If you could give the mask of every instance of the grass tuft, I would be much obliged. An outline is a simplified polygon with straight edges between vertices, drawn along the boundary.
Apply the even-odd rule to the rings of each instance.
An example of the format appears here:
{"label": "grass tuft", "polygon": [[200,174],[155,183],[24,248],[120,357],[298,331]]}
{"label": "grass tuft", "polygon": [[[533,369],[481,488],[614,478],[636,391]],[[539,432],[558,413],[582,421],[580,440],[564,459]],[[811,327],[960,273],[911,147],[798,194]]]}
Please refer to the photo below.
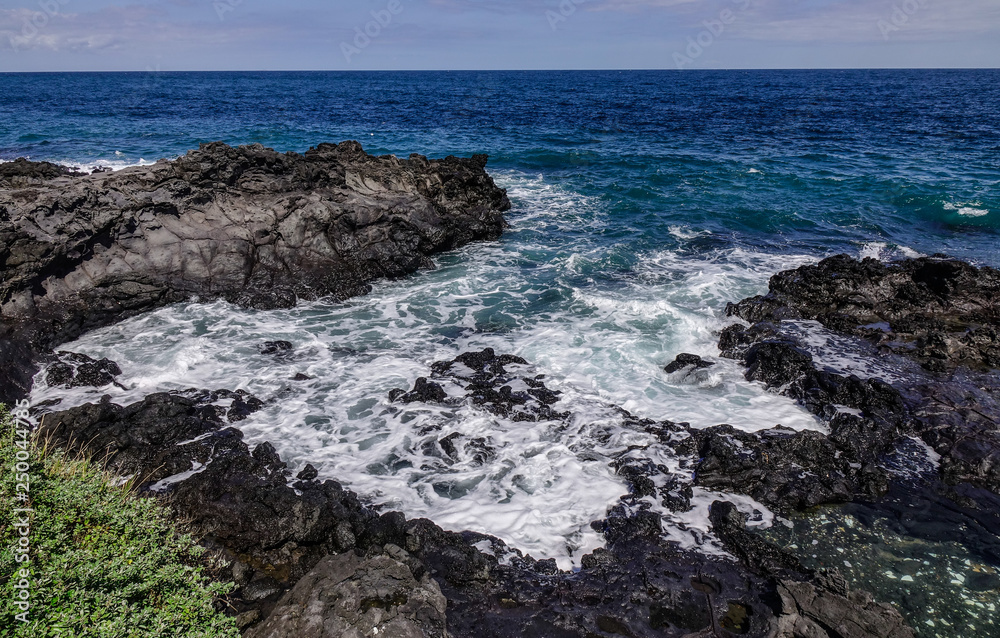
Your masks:
{"label": "grass tuft", "polygon": [[[58,637],[106,638],[239,638],[234,620],[216,611],[213,604],[232,589],[232,583],[211,583],[199,566],[204,551],[189,535],[178,533],[168,510],[152,499],[135,497],[132,482],[124,482],[104,471],[102,463],[86,457],[75,458],[33,439],[27,444],[30,485],[30,563],[17,563],[14,548],[20,536],[15,510],[26,506],[17,499],[17,465],[16,423],[5,406],[0,405],[0,599],[0,638],[52,638]],[[21,569],[30,569],[30,607],[27,624],[15,617],[22,611],[14,605]]]}

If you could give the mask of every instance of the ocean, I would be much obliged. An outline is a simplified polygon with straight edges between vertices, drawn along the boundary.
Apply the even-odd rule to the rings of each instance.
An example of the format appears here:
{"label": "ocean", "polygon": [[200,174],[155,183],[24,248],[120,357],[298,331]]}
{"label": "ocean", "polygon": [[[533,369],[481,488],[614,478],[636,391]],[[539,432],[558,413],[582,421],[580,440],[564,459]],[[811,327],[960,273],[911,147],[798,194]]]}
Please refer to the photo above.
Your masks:
{"label": "ocean", "polygon": [[[652,437],[621,426],[615,405],[643,417],[756,430],[776,425],[823,430],[825,426],[795,403],[744,379],[738,363],[724,360],[696,380],[672,381],[661,369],[682,351],[715,358],[727,303],[765,292],[771,274],[839,253],[885,259],[944,253],[976,263],[1000,267],[1000,71],[713,71],[0,74],[0,161],[22,156],[84,168],[122,167],[175,157],[204,142],[254,143],[298,153],[321,142],[358,139],[370,154],[490,155],[489,171],[511,198],[510,229],[496,242],[474,244],[435,258],[437,267],[402,281],[381,282],[365,297],[304,303],[291,310],[250,311],[218,302],[176,304],[86,335],[63,348],[119,362],[124,389],[50,388],[38,382],[32,400],[60,399],[67,408],[109,393],[121,404],[155,392],[187,388],[244,389],[271,403],[239,426],[251,442],[270,441],[294,470],[308,463],[375,503],[432,519],[447,529],[489,532],[538,558],[554,557],[567,570],[604,541],[589,525],[627,490],[607,459],[631,445],[654,445]],[[575,412],[570,424],[508,422],[472,407],[392,406],[387,393],[428,375],[430,363],[486,347],[524,357]],[[713,494],[701,489],[692,513],[664,513],[669,535],[683,545],[718,553],[705,514]],[[489,460],[446,460],[426,454],[426,442],[454,432],[487,439],[498,452]],[[260,356],[257,345],[278,338],[294,343],[294,355],[277,359]],[[774,523],[774,513],[742,496],[739,504],[759,527]],[[297,372],[314,378],[304,383],[288,383]]]}

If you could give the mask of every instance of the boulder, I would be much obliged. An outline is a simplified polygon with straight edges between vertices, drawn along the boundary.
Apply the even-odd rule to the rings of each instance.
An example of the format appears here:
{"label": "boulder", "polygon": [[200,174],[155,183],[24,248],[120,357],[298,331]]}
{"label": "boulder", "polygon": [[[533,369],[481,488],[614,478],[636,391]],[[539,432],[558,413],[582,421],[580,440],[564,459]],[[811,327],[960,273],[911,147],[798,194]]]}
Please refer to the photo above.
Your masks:
{"label": "boulder", "polygon": [[363,558],[349,552],[325,557],[280,600],[266,621],[248,632],[245,638],[366,638],[373,636],[388,638],[442,638],[446,636],[446,600],[436,582],[425,575],[418,581],[407,566],[387,555]]}

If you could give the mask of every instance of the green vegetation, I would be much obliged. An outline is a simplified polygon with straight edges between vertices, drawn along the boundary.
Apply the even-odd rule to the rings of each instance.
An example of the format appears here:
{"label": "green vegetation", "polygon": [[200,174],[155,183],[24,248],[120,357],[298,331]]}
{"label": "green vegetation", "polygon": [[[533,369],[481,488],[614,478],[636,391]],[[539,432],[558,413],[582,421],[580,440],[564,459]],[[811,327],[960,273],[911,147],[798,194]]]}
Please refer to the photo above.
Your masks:
{"label": "green vegetation", "polygon": [[[203,550],[188,535],[180,535],[171,523],[169,513],[154,500],[134,497],[93,461],[69,458],[61,451],[46,450],[19,428],[9,411],[0,404],[0,598],[0,638],[96,637],[239,638],[234,621],[214,610],[212,602],[232,589],[230,585],[209,582],[198,565]],[[24,514],[15,511],[27,505],[19,500],[17,482],[22,482],[25,466],[17,462],[27,463],[30,480],[30,563],[17,563]],[[16,617],[21,611],[16,604],[23,585],[20,569],[30,568],[28,624]]]}

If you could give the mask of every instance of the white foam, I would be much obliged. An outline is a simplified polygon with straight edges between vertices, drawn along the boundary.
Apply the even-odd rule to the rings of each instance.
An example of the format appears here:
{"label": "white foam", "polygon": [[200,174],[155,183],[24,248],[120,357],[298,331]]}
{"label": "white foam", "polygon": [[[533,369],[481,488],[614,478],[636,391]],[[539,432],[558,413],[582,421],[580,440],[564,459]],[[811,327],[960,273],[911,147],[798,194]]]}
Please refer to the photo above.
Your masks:
{"label": "white foam", "polygon": [[[490,533],[536,558],[554,557],[566,569],[603,542],[589,522],[600,519],[627,489],[608,462],[635,444],[667,464],[672,456],[653,436],[627,428],[611,406],[620,406],[642,417],[687,421],[698,427],[727,423],[748,431],[781,425],[797,429],[823,427],[792,401],[745,380],[738,363],[720,359],[701,383],[667,377],[661,368],[681,352],[717,357],[717,331],[732,321],[724,317],[725,303],[766,291],[768,278],[776,271],[814,261],[807,256],[766,255],[739,248],[691,258],[665,251],[642,254],[631,278],[599,284],[588,273],[607,259],[608,247],[593,237],[607,222],[599,203],[538,178],[508,173],[497,177],[513,198],[512,227],[501,242],[478,244],[438,258],[438,268],[401,281],[376,283],[372,294],[340,303],[322,299],[285,310],[249,311],[220,302],[176,304],[94,332],[60,348],[119,362],[124,388],[46,388],[42,371],[31,396],[35,402],[58,398],[63,408],[109,395],[123,405],[155,392],[190,388],[244,390],[272,403],[240,424],[250,446],[268,440],[293,468],[312,463],[324,478],[336,478],[370,500],[453,529]],[[487,347],[525,357],[550,388],[564,393],[556,409],[573,412],[571,422],[525,423],[496,418],[473,406],[397,405],[387,401],[391,388],[411,388],[416,377],[428,375],[430,363]],[[663,512],[667,528],[693,546],[704,542],[704,511],[682,518]],[[260,355],[258,344],[281,339],[295,345],[290,356]],[[448,458],[435,441],[458,432],[459,459]],[[479,438],[494,454],[483,463],[462,445]],[[290,381],[299,372],[315,378],[309,381]],[[449,395],[460,396],[460,388],[447,384]]]}
{"label": "white foam", "polygon": [[712,231],[704,230],[692,230],[689,226],[679,225],[672,225],[668,227],[668,232],[673,236],[681,240],[690,240],[705,236],[710,236]]}
{"label": "white foam", "polygon": [[896,260],[903,258],[917,258],[927,256],[911,248],[904,246],[891,245],[884,242],[866,242],[860,247],[858,255],[858,259],[873,258],[885,262]]}
{"label": "white foam", "polygon": [[944,204],[944,209],[957,212],[958,215],[969,217],[982,217],[989,214],[989,210],[975,207],[982,205],[977,202],[966,204],[956,204],[948,202]]}
{"label": "white foam", "polygon": [[[80,172],[84,172],[90,174],[98,170],[109,170],[116,172],[130,167],[139,166],[146,166],[154,164],[156,162],[140,158],[136,161],[122,160],[98,160],[83,162],[64,161],[56,163]],[[116,155],[121,154],[116,151]]]}
{"label": "white foam", "polygon": [[155,492],[161,492],[173,485],[181,482],[203,471],[207,468],[207,464],[192,462],[192,469],[165,478],[150,486],[150,491]]}

